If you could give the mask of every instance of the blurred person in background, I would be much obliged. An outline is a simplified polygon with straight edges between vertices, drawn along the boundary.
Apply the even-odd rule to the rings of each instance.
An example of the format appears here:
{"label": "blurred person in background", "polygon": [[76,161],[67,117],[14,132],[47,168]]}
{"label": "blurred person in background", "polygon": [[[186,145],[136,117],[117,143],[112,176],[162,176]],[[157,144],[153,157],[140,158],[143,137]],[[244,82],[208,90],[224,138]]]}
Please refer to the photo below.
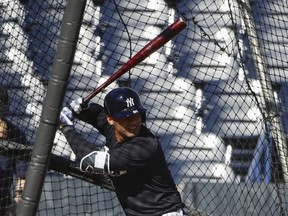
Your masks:
{"label": "blurred person in background", "polygon": [[[23,161],[19,160],[19,156],[15,155],[6,155],[0,151],[0,216],[12,215],[16,215],[16,206],[21,196],[24,187],[26,170],[27,170],[27,164]],[[10,141],[23,144],[27,144],[27,140],[25,134],[14,124],[7,119],[6,116],[8,112],[8,89],[0,84],[0,142],[6,141]],[[14,184],[14,177],[16,178],[16,183]],[[15,188],[12,187],[15,185]]]}

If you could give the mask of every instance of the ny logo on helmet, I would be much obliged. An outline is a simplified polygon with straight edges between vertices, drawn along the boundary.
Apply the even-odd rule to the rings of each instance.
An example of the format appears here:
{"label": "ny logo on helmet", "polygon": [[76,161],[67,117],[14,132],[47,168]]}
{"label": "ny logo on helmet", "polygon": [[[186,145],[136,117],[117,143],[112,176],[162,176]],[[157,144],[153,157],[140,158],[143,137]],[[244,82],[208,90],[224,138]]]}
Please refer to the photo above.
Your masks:
{"label": "ny logo on helmet", "polygon": [[132,107],[136,104],[134,104],[134,99],[130,97],[131,98],[127,98],[126,101],[127,107]]}

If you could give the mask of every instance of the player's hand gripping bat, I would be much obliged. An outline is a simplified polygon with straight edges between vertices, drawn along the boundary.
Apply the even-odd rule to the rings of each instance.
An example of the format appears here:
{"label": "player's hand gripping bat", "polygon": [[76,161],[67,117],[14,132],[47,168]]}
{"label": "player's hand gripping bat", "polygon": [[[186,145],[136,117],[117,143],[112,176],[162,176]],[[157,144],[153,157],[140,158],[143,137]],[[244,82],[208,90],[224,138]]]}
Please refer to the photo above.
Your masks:
{"label": "player's hand gripping bat", "polygon": [[188,25],[181,19],[179,19],[170,25],[162,32],[147,44],[126,63],[107,80],[87,96],[83,98],[83,102],[88,102],[95,96],[106,88],[110,84],[132,68],[137,65],[169,41],[186,27]]}

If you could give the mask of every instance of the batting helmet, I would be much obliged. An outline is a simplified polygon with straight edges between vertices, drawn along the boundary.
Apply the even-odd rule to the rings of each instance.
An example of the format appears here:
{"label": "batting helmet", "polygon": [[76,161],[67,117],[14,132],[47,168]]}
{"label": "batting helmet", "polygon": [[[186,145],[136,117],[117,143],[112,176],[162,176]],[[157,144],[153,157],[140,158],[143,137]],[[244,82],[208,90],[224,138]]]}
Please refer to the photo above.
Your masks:
{"label": "batting helmet", "polygon": [[114,89],[107,94],[104,100],[104,110],[106,114],[116,118],[120,118],[129,117],[135,114],[140,113],[142,114],[142,120],[144,123],[146,115],[146,110],[142,104],[139,96],[137,92],[134,90],[130,88],[126,87],[120,87],[115,89]]}

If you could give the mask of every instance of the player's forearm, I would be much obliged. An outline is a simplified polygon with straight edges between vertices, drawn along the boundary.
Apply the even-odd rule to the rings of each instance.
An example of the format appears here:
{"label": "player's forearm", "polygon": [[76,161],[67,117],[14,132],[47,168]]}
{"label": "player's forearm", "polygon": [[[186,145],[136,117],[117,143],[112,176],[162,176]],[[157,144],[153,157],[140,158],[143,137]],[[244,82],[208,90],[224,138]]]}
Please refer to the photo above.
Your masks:
{"label": "player's forearm", "polygon": [[68,142],[68,143],[78,159],[81,159],[88,154],[93,151],[98,150],[98,148],[93,144],[84,139],[77,131],[75,131],[74,127],[70,126],[67,126],[63,128],[62,131],[66,138]]}
{"label": "player's forearm", "polygon": [[104,108],[100,105],[94,103],[90,103],[92,104],[89,104],[89,108],[85,109],[84,110],[79,113],[81,114],[75,115],[75,118],[79,119],[84,122],[89,124],[94,125],[97,123],[97,119],[99,115],[103,109]]}

